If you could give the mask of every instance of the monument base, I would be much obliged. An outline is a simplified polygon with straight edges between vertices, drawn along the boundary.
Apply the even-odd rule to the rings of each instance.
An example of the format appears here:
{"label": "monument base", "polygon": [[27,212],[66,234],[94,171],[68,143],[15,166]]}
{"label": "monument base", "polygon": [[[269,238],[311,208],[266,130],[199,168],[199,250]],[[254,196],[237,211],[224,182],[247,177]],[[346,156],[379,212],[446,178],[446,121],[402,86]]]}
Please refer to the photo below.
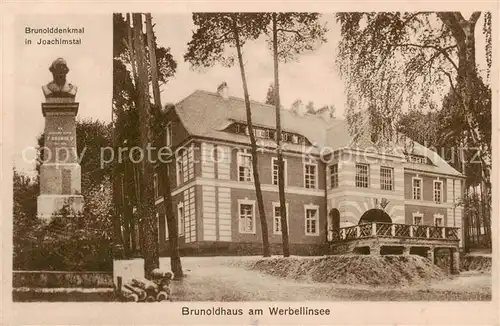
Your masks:
{"label": "monument base", "polygon": [[38,196],[37,201],[37,217],[44,219],[49,219],[58,214],[63,207],[67,205],[69,209],[71,215],[82,212],[83,210],[83,203],[84,203],[82,195],[46,195],[48,194]]}

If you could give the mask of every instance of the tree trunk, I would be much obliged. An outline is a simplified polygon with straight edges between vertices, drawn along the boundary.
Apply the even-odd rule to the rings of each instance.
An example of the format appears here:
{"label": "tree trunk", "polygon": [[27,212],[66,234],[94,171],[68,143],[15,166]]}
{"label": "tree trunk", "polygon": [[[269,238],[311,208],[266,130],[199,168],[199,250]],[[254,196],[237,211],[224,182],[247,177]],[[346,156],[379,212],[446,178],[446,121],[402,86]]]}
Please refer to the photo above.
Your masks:
{"label": "tree trunk", "polygon": [[[169,238],[171,265],[171,269],[174,274],[175,278],[183,278],[183,272],[180,257],[178,235],[178,228],[172,203],[170,180],[167,171],[166,163],[160,162],[159,164],[160,184],[162,189],[163,201],[169,234]],[[159,86],[157,61],[155,52],[156,48],[156,44],[154,44],[153,32],[151,15],[149,12],[146,16],[146,27],[150,59],[152,84],[155,106],[156,115],[158,118],[162,118],[160,113],[162,108]],[[158,136],[161,135],[160,130],[158,130]]]}
{"label": "tree trunk", "polygon": [[[130,225],[129,206],[128,197],[125,193],[124,181],[125,177],[125,169],[124,170],[124,175],[120,176],[120,180],[121,200],[122,204],[121,211],[122,215],[123,235],[123,246],[124,254],[125,258],[131,258],[130,233]],[[124,168],[125,168],[125,161],[123,164]]]}
{"label": "tree trunk", "polygon": [[175,278],[182,278],[184,274],[183,273],[179,250],[178,233],[178,222],[175,216],[174,210],[172,202],[170,179],[167,172],[166,163],[160,163],[160,167],[159,169],[161,182],[160,182],[162,189],[163,201],[166,214],[166,219],[169,236],[170,255],[171,261],[171,269],[174,274]]}
{"label": "tree trunk", "polygon": [[240,70],[242,81],[244,94],[247,122],[251,145],[252,163],[253,176],[257,200],[262,233],[263,249],[263,257],[270,257],[267,221],[263,203],[263,199],[261,187],[258,170],[257,146],[253,129],[251,110],[245,71],[242,57],[237,18],[237,16],[233,16],[233,32]]}
{"label": "tree trunk", "polygon": [[146,278],[150,278],[152,270],[159,267],[157,228],[157,223],[155,213],[155,207],[153,191],[153,176],[154,172],[152,164],[146,156],[150,149],[152,137],[151,138],[149,92],[148,73],[143,40],[142,23],[142,14],[138,13],[133,13],[134,33],[134,43],[136,51],[138,84],[137,87],[137,106],[139,113],[140,143],[144,156],[141,162],[141,193],[142,197],[140,202],[141,208],[142,221],[144,226],[144,242],[145,248],[143,248],[144,260],[144,269]]}
{"label": "tree trunk", "polygon": [[[481,183],[485,185],[484,191],[488,193],[491,186],[490,179],[490,171],[485,156],[486,150],[484,144],[485,140],[481,138],[475,123],[474,117],[472,113],[475,107],[476,100],[474,92],[475,87],[480,81],[477,74],[475,52],[475,26],[481,14],[480,12],[473,12],[467,21],[459,12],[442,12],[437,14],[444,24],[448,27],[457,43],[458,66],[457,77],[457,86],[454,90],[461,103],[464,118],[467,125],[467,131],[475,145],[479,150],[481,178]],[[477,230],[471,229],[473,243],[475,233],[479,244],[481,234],[480,229],[481,221],[479,216],[475,218],[471,217],[471,224],[475,224]],[[474,216],[478,213],[482,216],[489,215],[490,211],[486,212],[482,203],[474,203],[475,209],[483,208],[480,212],[475,212]],[[490,228],[489,227],[483,218],[483,228]],[[481,202],[484,200],[483,189],[481,189]],[[485,230],[485,234],[491,232]]]}
{"label": "tree trunk", "polygon": [[[113,210],[113,249],[113,256],[118,259],[123,258],[124,254],[123,238],[121,228],[121,214],[123,206],[121,201],[122,197],[120,179],[121,181],[121,176],[118,170],[118,164],[117,160],[113,160],[112,172]],[[118,146],[116,134],[116,124],[113,127],[113,149],[117,154],[118,150]]]}
{"label": "tree trunk", "polygon": [[146,22],[146,27],[147,39],[150,57],[151,76],[152,82],[152,86],[154,102],[158,109],[161,110],[162,107],[161,104],[158,75],[158,70],[156,56],[156,44],[154,44],[152,21],[151,13],[145,14]]}
{"label": "tree trunk", "polygon": [[141,205],[141,193],[140,184],[141,184],[139,171],[138,167],[136,163],[131,163],[133,172],[134,184],[135,193],[136,199],[136,213],[134,217],[134,221],[138,223],[133,226],[137,228],[138,240],[136,243],[138,245],[141,256],[143,256],[144,240],[144,236],[142,227],[141,216],[142,216],[141,211],[142,210]]}
{"label": "tree trunk", "polygon": [[277,150],[278,172],[278,183],[279,193],[280,211],[281,229],[282,237],[283,257],[289,257],[290,253],[289,246],[287,216],[285,193],[284,174],[284,164],[281,143],[281,132],[280,109],[279,78],[278,48],[277,31],[277,13],[272,13],[273,37],[273,49],[274,71],[275,112],[276,116],[276,138]]}
{"label": "tree trunk", "polygon": [[136,60],[134,48],[132,34],[132,30],[130,18],[130,14],[128,12],[126,15],[126,20],[128,28],[127,29],[127,42],[129,53],[130,64],[131,64],[133,80],[136,87],[138,82],[137,77]]}

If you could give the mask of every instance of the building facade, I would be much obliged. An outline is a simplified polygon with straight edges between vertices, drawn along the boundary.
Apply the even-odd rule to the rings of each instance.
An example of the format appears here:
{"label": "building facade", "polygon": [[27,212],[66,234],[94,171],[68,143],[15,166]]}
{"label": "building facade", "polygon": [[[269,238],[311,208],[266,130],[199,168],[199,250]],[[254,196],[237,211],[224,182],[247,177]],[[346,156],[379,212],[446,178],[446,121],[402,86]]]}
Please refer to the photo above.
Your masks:
{"label": "building facade", "polygon": [[[376,146],[367,132],[352,136],[345,121],[332,119],[322,115],[304,115],[282,110],[282,135],[284,152],[286,205],[290,248],[292,254],[324,254],[333,229],[356,224],[371,216],[366,212],[381,211],[386,212],[392,223],[450,226],[460,227],[462,210],[457,204],[462,190],[462,176],[435,153],[411,141],[411,152],[404,146],[393,146],[388,151]],[[178,224],[180,249],[185,254],[256,254],[262,252],[262,231],[253,178],[250,145],[243,99],[227,96],[227,90],[216,93],[196,91],[168,111],[169,122],[165,132],[165,144],[174,154],[167,164],[174,209]],[[273,106],[251,102],[254,131],[258,144],[258,168],[262,191],[271,251],[277,254],[281,249],[281,226],[280,222],[275,141],[275,112]],[[159,230],[160,254],[168,254],[168,231],[159,178],[155,175],[155,192]]]}

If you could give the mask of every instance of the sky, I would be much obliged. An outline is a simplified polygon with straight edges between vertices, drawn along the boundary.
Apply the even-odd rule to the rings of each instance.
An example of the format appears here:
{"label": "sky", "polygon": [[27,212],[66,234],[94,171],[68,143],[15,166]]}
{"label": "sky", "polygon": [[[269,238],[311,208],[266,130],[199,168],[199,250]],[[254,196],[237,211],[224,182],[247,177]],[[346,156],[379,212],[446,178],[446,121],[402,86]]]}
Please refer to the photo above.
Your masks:
{"label": "sky", "polygon": [[[337,113],[342,114],[344,105],[343,84],[336,72],[335,59],[336,48],[340,37],[340,30],[334,19],[334,14],[322,16],[322,23],[326,24],[329,30],[326,36],[327,42],[318,47],[314,52],[302,54],[297,61],[285,64],[280,64],[280,94],[282,103],[287,109],[295,99],[300,99],[306,104],[310,100],[314,102],[316,108],[326,105],[336,105]],[[215,92],[219,84],[224,81],[228,83],[230,95],[239,97],[243,97],[243,92],[241,78],[238,65],[227,69],[217,65],[202,72],[194,70],[189,63],[183,61],[183,56],[187,49],[187,44],[191,38],[194,27],[190,14],[180,15],[153,15],[153,21],[158,42],[163,46],[171,48],[171,52],[178,63],[178,69],[175,77],[162,89],[162,103],[171,102],[175,103],[187,96],[194,90],[199,89]],[[263,36],[256,41],[248,42],[243,49],[243,55],[250,98],[257,101],[265,101],[268,88],[274,79],[272,54]]]}
{"label": "sky", "polygon": [[[19,170],[33,175],[34,171],[33,152],[31,148],[37,144],[36,139],[43,132],[44,120],[41,110],[41,104],[44,100],[41,87],[53,79],[47,67],[58,57],[65,58],[70,69],[67,79],[79,88],[76,101],[80,103],[78,119],[97,119],[105,121],[111,121],[112,83],[112,16],[108,14],[94,15],[31,15],[18,16],[14,28],[15,40],[16,93],[15,130],[14,165]],[[332,14],[325,14],[322,19],[329,30],[326,36],[327,42],[318,47],[315,51],[301,55],[298,61],[280,65],[280,92],[282,104],[287,108],[298,98],[305,103],[312,100],[317,108],[326,105],[334,105],[336,109],[336,116],[342,118],[344,113],[344,86],[338,75],[335,63],[337,45],[340,39],[340,29]],[[161,90],[162,103],[176,103],[198,89],[215,92],[219,84],[224,81],[228,84],[230,96],[243,97],[241,78],[238,66],[227,68],[216,66],[202,71],[194,70],[183,58],[194,29],[191,14],[153,14],[153,22],[158,44],[169,48],[178,65],[176,74]],[[265,40],[261,39],[245,44],[243,52],[250,98],[257,101],[265,101],[268,88],[274,77],[272,55]],[[54,27],[85,27],[85,33],[81,35],[82,45],[37,46],[24,44],[26,25],[33,28]],[[476,28],[478,64],[484,57],[484,38],[481,33],[483,21],[481,18]],[[29,36],[35,44],[39,36]],[[28,154],[23,158],[23,151]]]}

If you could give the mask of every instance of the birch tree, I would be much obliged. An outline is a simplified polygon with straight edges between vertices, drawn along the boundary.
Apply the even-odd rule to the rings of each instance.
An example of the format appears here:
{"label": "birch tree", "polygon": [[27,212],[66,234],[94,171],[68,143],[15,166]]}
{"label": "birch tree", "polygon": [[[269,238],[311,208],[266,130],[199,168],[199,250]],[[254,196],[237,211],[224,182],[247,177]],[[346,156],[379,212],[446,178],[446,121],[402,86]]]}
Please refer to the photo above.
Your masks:
{"label": "birch tree", "polygon": [[[255,187],[263,241],[263,256],[270,257],[267,220],[264,206],[258,167],[257,145],[253,129],[252,116],[244,62],[242,48],[247,41],[257,39],[268,23],[268,16],[252,13],[195,13],[192,18],[196,28],[190,41],[184,59],[197,67],[209,67],[219,64],[230,67],[237,61],[239,68],[243,86],[247,123],[251,146],[253,179]],[[227,48],[234,50],[230,54]]]}

